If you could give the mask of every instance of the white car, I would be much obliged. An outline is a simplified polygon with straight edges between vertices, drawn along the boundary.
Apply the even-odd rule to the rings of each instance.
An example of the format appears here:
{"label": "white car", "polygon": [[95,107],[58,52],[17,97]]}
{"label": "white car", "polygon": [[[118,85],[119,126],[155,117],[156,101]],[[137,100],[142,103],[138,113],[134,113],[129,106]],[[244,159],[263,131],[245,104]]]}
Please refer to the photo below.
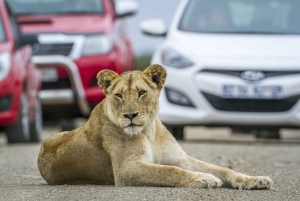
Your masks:
{"label": "white car", "polygon": [[166,36],[165,41],[156,49],[151,62],[161,64],[167,68],[168,76],[160,98],[160,108],[159,118],[173,133],[178,138],[183,138],[183,126],[188,125],[221,126],[250,131],[255,131],[257,137],[268,138],[279,138],[279,128],[300,128],[300,5],[300,1],[262,0],[183,0],[179,6],[168,32],[163,21],[159,19],[152,19],[141,22],[140,27],[144,33],[151,35]]}

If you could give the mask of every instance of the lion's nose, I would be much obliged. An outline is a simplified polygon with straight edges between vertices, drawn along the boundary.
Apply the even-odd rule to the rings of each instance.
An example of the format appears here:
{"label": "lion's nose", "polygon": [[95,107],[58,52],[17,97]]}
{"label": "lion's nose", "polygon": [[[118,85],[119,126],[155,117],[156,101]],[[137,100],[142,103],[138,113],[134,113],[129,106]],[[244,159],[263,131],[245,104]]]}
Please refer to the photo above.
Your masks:
{"label": "lion's nose", "polygon": [[122,115],[126,118],[127,118],[131,120],[135,118],[138,114],[139,113],[131,113],[130,114],[126,114]]}

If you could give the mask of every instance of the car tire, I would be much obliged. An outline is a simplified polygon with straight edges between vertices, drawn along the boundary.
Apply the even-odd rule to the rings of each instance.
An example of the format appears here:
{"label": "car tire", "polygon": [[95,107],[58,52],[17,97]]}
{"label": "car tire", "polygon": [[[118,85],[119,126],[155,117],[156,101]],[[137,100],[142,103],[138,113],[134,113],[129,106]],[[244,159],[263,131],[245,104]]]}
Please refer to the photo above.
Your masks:
{"label": "car tire", "polygon": [[30,140],[29,115],[28,116],[29,111],[28,110],[26,93],[24,91],[21,95],[20,111],[17,123],[14,125],[9,126],[5,128],[5,131],[7,138],[8,143],[20,143],[29,142]]}
{"label": "car tire", "polygon": [[41,136],[43,120],[42,119],[42,108],[40,100],[38,100],[36,101],[35,112],[35,118],[31,124],[30,125],[30,141],[33,142],[39,142],[40,140],[40,136]]}
{"label": "car tire", "polygon": [[279,130],[257,130],[255,133],[256,137],[262,139],[280,139],[280,137]]}
{"label": "car tire", "polygon": [[62,120],[60,124],[61,124],[61,130],[64,131],[70,131],[76,128],[75,123],[75,121],[73,120]]}
{"label": "car tire", "polygon": [[169,131],[175,138],[177,140],[183,140],[184,138],[184,126],[177,126],[171,125],[167,125],[166,127]]}

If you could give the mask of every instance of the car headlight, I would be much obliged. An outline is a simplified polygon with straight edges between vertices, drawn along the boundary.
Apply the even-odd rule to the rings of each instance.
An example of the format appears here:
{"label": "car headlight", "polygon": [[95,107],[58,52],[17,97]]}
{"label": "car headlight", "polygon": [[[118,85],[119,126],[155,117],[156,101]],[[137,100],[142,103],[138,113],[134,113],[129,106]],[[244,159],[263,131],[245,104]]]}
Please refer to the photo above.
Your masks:
{"label": "car headlight", "polygon": [[162,63],[165,65],[176,68],[185,68],[193,65],[193,63],[178,53],[173,50],[169,49],[167,49],[162,52]]}
{"label": "car headlight", "polygon": [[113,49],[113,41],[111,37],[104,35],[92,35],[86,37],[86,41],[84,46],[82,54],[85,55],[86,55],[105,54],[109,52]]}
{"label": "car headlight", "polygon": [[0,81],[2,81],[8,74],[10,70],[11,66],[11,61],[10,54],[7,52],[3,52],[5,53],[0,54]]}
{"label": "car headlight", "polygon": [[176,90],[165,87],[166,96],[168,101],[171,103],[178,105],[190,107],[196,108],[195,107],[191,102],[185,95],[180,92],[176,91]]}

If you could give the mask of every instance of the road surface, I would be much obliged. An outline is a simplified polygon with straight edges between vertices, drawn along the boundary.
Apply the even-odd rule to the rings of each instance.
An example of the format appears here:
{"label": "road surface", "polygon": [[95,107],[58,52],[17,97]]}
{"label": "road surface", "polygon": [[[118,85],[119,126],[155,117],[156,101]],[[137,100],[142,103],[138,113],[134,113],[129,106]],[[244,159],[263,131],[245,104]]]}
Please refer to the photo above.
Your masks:
{"label": "road surface", "polygon": [[[257,190],[245,191],[221,188],[219,189],[201,189],[150,187],[127,187],[119,188],[112,186],[86,185],[67,185],[53,186],[47,185],[39,173],[36,162],[40,144],[32,144],[28,145],[20,144],[8,146],[5,143],[4,135],[0,136],[0,200],[10,201],[15,200],[113,200],[179,200],[290,200],[300,200],[300,133],[287,131],[284,135],[284,140],[280,141],[257,141],[253,136],[239,135],[232,135],[225,129],[219,129],[209,130],[200,128],[187,128],[187,140],[180,143],[184,150],[193,157],[215,164],[231,168],[237,171],[253,175],[266,175],[271,177],[274,182],[272,189],[259,191]],[[52,133],[56,132],[58,128],[46,128],[43,133],[43,140]]]}

